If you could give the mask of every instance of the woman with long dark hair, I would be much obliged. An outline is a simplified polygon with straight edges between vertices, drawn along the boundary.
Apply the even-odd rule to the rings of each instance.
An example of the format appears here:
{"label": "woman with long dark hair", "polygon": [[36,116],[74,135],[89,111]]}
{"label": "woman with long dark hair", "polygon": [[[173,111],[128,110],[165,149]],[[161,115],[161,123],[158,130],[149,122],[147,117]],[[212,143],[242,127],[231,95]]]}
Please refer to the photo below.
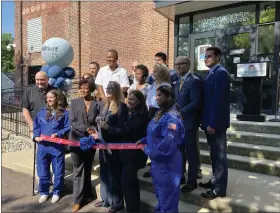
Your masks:
{"label": "woman with long dark hair", "polygon": [[[69,139],[78,141],[82,138],[88,136],[92,132],[92,128],[96,126],[95,119],[99,112],[99,107],[97,103],[91,94],[95,89],[95,85],[91,81],[86,79],[82,79],[79,83],[79,92],[82,97],[71,100],[70,109],[70,114],[71,130],[69,135]],[[90,202],[95,199],[92,191],[91,182],[91,176],[92,164],[95,152],[96,151],[92,149],[83,151],[78,147],[70,147],[70,151],[73,164],[73,190],[74,204],[72,209],[72,213],[78,211],[82,206],[82,205]]]}
{"label": "woman with long dark hair", "polygon": [[[146,162],[147,158],[144,153],[140,150],[120,150],[114,160],[115,167],[114,169],[113,178],[120,182],[126,204],[126,208],[127,212],[140,212],[140,192],[139,183],[137,175],[138,170],[144,167]],[[111,126],[104,122],[101,123],[102,131],[111,137],[117,138],[122,143],[128,142],[133,143],[146,136],[146,128],[149,121],[149,117],[147,108],[145,102],[145,98],[141,91],[137,90],[129,92],[128,100],[128,104],[129,112],[128,117],[123,127],[115,127]],[[98,139],[98,135],[94,134],[95,139]]]}
{"label": "woman with long dark hair", "polygon": [[182,156],[179,150],[178,146],[183,143],[184,133],[184,126],[179,112],[174,100],[174,97],[171,86],[164,85],[157,88],[156,93],[156,99],[157,103],[160,108],[148,126],[147,131],[147,137],[140,140],[137,144],[143,143],[148,145],[143,148],[144,153],[151,159],[151,174],[153,183],[158,201],[158,204],[155,209],[155,212],[179,212],[178,207],[180,191],[180,180],[183,174],[182,167]]}
{"label": "woman with long dark hair", "polygon": [[[119,170],[118,160],[119,150],[112,150],[112,154],[110,156],[106,150],[99,150],[100,170],[100,178],[101,184],[100,189],[101,201],[97,201],[95,204],[96,207],[110,207],[109,212],[116,212],[124,208],[123,197],[121,186],[121,182],[117,175],[120,175]],[[114,81],[110,81],[107,87],[106,92],[106,100],[101,105],[100,116],[97,122],[101,125],[105,125],[104,123],[113,128],[121,128],[123,127],[128,116],[128,109],[125,103],[122,102],[122,96],[120,84]],[[106,143],[121,142],[120,138],[114,136],[110,134],[103,128],[102,131],[103,138]]]}
{"label": "woman with long dark hair", "polygon": [[64,94],[57,90],[50,90],[47,94],[46,98],[47,106],[39,111],[39,112],[34,120],[34,124],[33,135],[34,141],[38,143],[37,158],[37,172],[39,179],[39,192],[40,194],[39,203],[43,203],[47,201],[49,195],[50,181],[51,177],[50,172],[50,163],[52,163],[54,178],[53,194],[51,202],[55,203],[59,200],[62,189],[63,189],[65,164],[64,158],[65,154],[65,146],[60,144],[45,141],[39,136],[42,134],[53,138],[57,137],[62,138],[66,136],[70,130],[69,115],[68,111],[66,110],[67,104]]}

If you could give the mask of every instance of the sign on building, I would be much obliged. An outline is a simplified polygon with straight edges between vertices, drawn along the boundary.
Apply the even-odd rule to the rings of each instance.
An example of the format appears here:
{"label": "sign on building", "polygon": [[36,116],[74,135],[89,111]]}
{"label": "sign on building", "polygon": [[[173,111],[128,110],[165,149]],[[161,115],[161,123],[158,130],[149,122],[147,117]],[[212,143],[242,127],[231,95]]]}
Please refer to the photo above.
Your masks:
{"label": "sign on building", "polygon": [[266,77],[267,75],[267,70],[268,67],[266,62],[263,62],[259,63],[253,63],[237,64],[237,72],[236,76],[239,77],[243,77],[241,78],[248,77]]}
{"label": "sign on building", "polygon": [[211,47],[211,44],[207,44],[205,45],[201,45],[197,47],[198,49],[198,57],[197,70],[209,70],[209,68],[205,66],[205,59],[206,49],[209,47]]}

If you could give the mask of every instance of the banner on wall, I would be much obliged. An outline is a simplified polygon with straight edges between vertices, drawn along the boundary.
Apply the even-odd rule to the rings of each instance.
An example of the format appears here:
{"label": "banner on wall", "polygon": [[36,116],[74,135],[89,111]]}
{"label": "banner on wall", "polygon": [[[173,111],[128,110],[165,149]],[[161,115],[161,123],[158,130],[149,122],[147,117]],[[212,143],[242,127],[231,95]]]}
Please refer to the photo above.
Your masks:
{"label": "banner on wall", "polygon": [[205,66],[205,57],[206,49],[209,47],[211,47],[211,44],[207,44],[205,45],[201,45],[197,47],[198,49],[198,57],[197,70],[201,71],[202,70],[209,70],[209,68]]}

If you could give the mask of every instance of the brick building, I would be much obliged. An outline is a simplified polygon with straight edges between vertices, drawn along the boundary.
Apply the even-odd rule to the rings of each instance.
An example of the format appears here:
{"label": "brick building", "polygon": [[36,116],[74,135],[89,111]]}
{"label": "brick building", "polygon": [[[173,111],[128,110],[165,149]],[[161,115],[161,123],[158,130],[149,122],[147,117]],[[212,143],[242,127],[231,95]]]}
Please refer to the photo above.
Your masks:
{"label": "brick building", "polygon": [[169,61],[173,63],[174,43],[174,23],[154,10],[155,5],[154,1],[132,2],[86,2],[74,1],[44,2],[40,1],[36,2],[31,1],[23,2],[15,1],[15,41],[16,45],[15,52],[15,58],[17,66],[16,79],[16,85],[24,85],[32,82],[33,76],[43,63],[40,51],[42,44],[48,39],[52,37],[60,37],[69,41],[72,45],[74,49],[74,59],[71,65],[76,71],[79,76],[88,71],[88,63],[93,60],[99,62],[102,67],[106,64],[105,58],[107,50],[113,48],[119,52],[119,63],[124,67],[129,70],[133,60],[137,60],[141,63],[146,64],[151,71],[153,63],[154,54],[159,51],[167,52]]}

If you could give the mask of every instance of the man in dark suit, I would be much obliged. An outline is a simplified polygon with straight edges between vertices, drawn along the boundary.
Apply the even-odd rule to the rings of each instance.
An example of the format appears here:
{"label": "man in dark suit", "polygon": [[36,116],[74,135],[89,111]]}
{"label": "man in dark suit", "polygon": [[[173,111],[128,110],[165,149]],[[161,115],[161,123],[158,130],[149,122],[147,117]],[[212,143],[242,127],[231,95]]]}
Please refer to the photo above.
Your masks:
{"label": "man in dark suit", "polygon": [[200,116],[202,105],[202,81],[197,77],[189,71],[191,63],[189,59],[185,56],[179,56],[175,61],[175,69],[177,73],[180,78],[177,82],[175,89],[176,101],[180,108],[181,113],[183,118],[185,130],[184,147],[182,151],[183,157],[183,164],[185,170],[186,160],[186,154],[188,161],[188,180],[186,185],[182,187],[181,192],[190,192],[196,188],[197,188],[197,176],[199,161],[198,145],[197,140],[198,132],[200,121]]}
{"label": "man in dark suit", "polygon": [[219,47],[210,47],[206,49],[205,60],[205,65],[210,68],[208,75],[206,77],[204,84],[204,102],[201,128],[205,131],[210,151],[210,155],[212,163],[212,171],[213,175],[211,180],[206,183],[200,183],[201,188],[202,187],[210,189],[200,195],[203,197],[213,199],[217,197],[222,197],[226,196],[228,175],[227,154],[227,142],[226,133],[227,129],[230,125],[230,76],[226,69],[220,65],[221,51]]}

